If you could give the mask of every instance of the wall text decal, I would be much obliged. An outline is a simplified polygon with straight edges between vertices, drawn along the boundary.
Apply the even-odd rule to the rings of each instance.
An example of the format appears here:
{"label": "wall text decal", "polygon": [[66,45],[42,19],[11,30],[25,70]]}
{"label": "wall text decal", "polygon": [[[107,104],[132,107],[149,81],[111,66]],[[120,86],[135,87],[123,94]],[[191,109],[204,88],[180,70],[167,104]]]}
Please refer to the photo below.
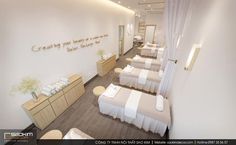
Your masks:
{"label": "wall text decal", "polygon": [[37,45],[32,46],[31,50],[34,52],[46,51],[52,49],[58,49],[58,50],[62,49],[66,49],[67,52],[70,52],[78,50],[80,48],[82,48],[91,47],[95,45],[100,44],[103,38],[108,37],[108,34],[104,34],[102,35],[91,37],[84,38],[75,40],[67,41],[59,43],[49,44],[50,45],[36,46]]}

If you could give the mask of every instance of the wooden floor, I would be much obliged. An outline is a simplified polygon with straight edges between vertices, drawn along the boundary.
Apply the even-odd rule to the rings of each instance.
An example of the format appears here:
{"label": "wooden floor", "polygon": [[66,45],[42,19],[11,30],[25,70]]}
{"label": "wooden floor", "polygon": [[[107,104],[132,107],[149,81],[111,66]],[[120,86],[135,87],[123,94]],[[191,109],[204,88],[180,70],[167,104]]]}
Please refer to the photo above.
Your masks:
{"label": "wooden floor", "polygon": [[[97,102],[97,98],[93,95],[92,91],[94,87],[98,85],[102,85],[106,87],[112,82],[117,84],[117,79],[115,79],[113,71],[112,71],[103,77],[98,76],[95,78],[85,86],[86,91],[84,95],[82,96],[70,107],[45,129],[41,131],[35,127],[37,130],[37,137],[39,138],[48,131],[53,129],[57,129],[61,130],[64,136],[71,128],[77,128],[86,133],[94,138],[99,139],[158,139],[162,138],[157,134],[154,134],[150,132],[146,132],[143,130],[138,128],[133,125],[123,122],[118,119],[114,119],[106,115],[100,114]],[[137,54],[138,49],[134,48],[123,56],[121,56],[117,62],[117,67],[124,68],[127,64],[126,57],[132,57]],[[161,139],[166,139],[166,135]]]}

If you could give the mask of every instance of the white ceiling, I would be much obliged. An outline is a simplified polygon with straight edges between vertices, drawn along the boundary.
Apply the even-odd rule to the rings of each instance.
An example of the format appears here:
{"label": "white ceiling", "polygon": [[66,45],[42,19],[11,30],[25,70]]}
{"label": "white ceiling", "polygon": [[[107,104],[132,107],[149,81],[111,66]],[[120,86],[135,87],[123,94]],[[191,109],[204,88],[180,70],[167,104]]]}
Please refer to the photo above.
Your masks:
{"label": "white ceiling", "polygon": [[112,1],[123,6],[132,10],[135,11],[137,16],[141,16],[149,14],[156,14],[163,13],[164,11],[165,4],[165,0],[110,0]]}

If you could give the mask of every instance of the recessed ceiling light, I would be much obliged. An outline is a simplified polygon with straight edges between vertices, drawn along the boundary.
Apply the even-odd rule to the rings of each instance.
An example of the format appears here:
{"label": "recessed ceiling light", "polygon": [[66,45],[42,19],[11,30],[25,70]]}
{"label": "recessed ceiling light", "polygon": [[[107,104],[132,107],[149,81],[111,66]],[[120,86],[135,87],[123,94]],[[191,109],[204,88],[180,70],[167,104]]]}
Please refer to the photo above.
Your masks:
{"label": "recessed ceiling light", "polygon": [[149,5],[148,3],[148,7],[151,7],[150,3]]}
{"label": "recessed ceiling light", "polygon": [[119,5],[121,2],[122,1],[118,1]]}
{"label": "recessed ceiling light", "polygon": [[130,8],[130,6],[127,7]]}

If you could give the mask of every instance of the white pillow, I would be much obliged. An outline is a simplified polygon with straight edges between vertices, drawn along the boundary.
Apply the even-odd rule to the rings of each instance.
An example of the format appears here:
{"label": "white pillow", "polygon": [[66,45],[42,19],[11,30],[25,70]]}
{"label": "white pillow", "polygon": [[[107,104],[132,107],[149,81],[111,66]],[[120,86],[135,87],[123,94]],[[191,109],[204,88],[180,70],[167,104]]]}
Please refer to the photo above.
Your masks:
{"label": "white pillow", "polygon": [[80,135],[76,133],[72,128],[63,138],[64,139],[86,139],[84,138]]}
{"label": "white pillow", "polygon": [[163,111],[164,107],[164,99],[162,95],[157,95],[156,98],[156,109],[161,112]]}

